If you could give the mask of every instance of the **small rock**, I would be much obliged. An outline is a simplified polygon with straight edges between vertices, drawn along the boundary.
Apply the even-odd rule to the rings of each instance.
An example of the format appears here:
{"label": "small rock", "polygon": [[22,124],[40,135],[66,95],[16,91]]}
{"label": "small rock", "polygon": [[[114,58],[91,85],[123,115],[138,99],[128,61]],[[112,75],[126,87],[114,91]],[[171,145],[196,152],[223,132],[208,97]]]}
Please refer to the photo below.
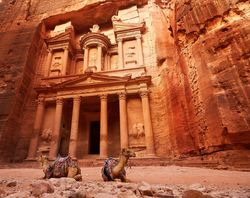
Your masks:
{"label": "small rock", "polygon": [[191,190],[195,190],[200,191],[202,192],[206,190],[206,188],[199,183],[196,183],[189,186],[190,191]]}
{"label": "small rock", "polygon": [[17,182],[15,181],[11,181],[7,183],[7,187],[13,187],[17,186]]}
{"label": "small rock", "polygon": [[0,187],[0,196],[1,198],[3,194],[4,195],[6,192],[2,189]]}
{"label": "small rock", "polygon": [[4,180],[0,180],[0,184],[4,184],[7,183],[7,180],[3,179]]}
{"label": "small rock", "polygon": [[138,189],[142,195],[147,196],[153,196],[152,188],[151,185],[145,182],[142,182],[141,185],[139,185]]}
{"label": "small rock", "polygon": [[203,197],[203,193],[199,191],[195,190],[188,190],[184,192],[182,198],[202,198]]}
{"label": "small rock", "polygon": [[27,198],[27,197],[31,198],[34,197],[30,195],[30,192],[26,191],[22,192],[17,192],[7,196],[7,197],[4,198]]}
{"label": "small rock", "polygon": [[105,193],[99,193],[97,194],[93,197],[98,198],[116,198],[118,197],[111,194]]}
{"label": "small rock", "polygon": [[136,196],[131,190],[127,190],[129,191],[118,193],[117,196],[119,198],[136,198]]}
{"label": "small rock", "polygon": [[31,192],[33,196],[38,197],[45,193],[52,193],[54,192],[54,188],[51,182],[43,181],[39,181],[33,184],[31,184],[32,188],[33,188]]}

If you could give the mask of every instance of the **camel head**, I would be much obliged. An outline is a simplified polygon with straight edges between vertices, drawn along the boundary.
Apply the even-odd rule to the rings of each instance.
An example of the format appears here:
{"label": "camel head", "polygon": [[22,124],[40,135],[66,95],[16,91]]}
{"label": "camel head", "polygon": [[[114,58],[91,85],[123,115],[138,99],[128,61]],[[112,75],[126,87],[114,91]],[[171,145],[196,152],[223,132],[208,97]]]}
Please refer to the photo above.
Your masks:
{"label": "camel head", "polygon": [[48,156],[42,155],[41,154],[38,158],[38,160],[40,163],[43,169],[43,171],[45,174],[44,178],[51,178],[51,177],[53,173],[53,169],[52,165],[49,164],[49,161]]}
{"label": "camel head", "polygon": [[136,155],[132,150],[125,148],[123,148],[121,152],[121,155],[125,156],[126,158],[135,157],[136,157]]}

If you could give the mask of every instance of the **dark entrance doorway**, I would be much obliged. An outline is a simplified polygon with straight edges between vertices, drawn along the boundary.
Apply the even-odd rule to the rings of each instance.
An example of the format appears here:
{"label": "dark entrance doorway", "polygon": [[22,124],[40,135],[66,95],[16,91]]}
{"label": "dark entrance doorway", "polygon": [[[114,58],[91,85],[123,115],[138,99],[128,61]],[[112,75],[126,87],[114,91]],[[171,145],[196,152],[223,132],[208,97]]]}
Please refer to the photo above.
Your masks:
{"label": "dark entrance doorway", "polygon": [[99,154],[100,152],[100,122],[98,121],[92,121],[91,123],[90,121],[90,125],[89,142],[89,154]]}

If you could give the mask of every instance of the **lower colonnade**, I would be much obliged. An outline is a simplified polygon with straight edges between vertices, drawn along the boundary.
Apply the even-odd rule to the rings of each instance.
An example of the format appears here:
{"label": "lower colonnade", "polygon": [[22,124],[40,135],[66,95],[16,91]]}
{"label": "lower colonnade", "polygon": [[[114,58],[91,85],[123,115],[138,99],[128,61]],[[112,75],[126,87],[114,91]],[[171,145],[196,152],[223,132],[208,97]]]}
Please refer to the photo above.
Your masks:
{"label": "lower colonnade", "polygon": [[[148,91],[141,91],[139,93],[141,100],[142,108],[142,112],[144,124],[145,138],[146,152],[148,156],[155,156],[155,151],[151,117],[150,108],[149,102]],[[55,103],[56,103],[54,119],[52,134],[52,138],[50,144],[49,154],[49,159],[52,160],[56,158],[58,154],[60,144],[61,132],[61,125],[63,110],[64,100],[68,99],[70,98],[57,97]],[[108,103],[109,93],[97,95],[100,99],[100,158],[104,158],[108,157]],[[35,120],[34,124],[34,128],[31,139],[28,154],[27,160],[31,159],[35,159],[37,155],[39,143],[39,135],[42,129],[43,119],[45,115],[46,102],[46,98],[40,96],[38,101]],[[77,151],[78,131],[80,110],[81,104],[83,100],[86,96],[76,95],[71,97],[73,100],[73,104],[71,124],[70,138],[69,143],[69,154],[73,159],[77,159]],[[121,92],[117,94],[119,99],[120,135],[120,148],[129,148],[128,125],[127,104],[126,100],[127,96],[126,92]]]}

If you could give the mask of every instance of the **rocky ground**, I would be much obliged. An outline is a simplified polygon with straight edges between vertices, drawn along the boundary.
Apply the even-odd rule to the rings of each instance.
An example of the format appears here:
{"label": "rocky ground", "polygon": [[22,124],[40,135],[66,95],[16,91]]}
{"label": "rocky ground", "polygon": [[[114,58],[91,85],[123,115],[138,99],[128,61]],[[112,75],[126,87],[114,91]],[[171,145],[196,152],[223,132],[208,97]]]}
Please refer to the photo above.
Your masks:
{"label": "rocky ground", "polygon": [[216,170],[201,168],[197,168],[170,166],[168,167],[133,167],[127,170],[127,175],[130,181],[127,183],[122,183],[118,181],[114,182],[103,182],[100,173],[101,167],[82,168],[83,181],[77,182],[71,178],[67,178],[43,180],[41,179],[43,175],[41,169],[22,169],[18,168],[14,169],[5,168],[0,170],[0,197],[17,198],[35,197],[58,198],[70,198],[93,197],[97,198],[116,197],[128,198],[139,197],[165,197],[169,198],[176,197],[197,198],[201,197],[228,198],[245,198],[250,197],[250,172],[222,170]]}

